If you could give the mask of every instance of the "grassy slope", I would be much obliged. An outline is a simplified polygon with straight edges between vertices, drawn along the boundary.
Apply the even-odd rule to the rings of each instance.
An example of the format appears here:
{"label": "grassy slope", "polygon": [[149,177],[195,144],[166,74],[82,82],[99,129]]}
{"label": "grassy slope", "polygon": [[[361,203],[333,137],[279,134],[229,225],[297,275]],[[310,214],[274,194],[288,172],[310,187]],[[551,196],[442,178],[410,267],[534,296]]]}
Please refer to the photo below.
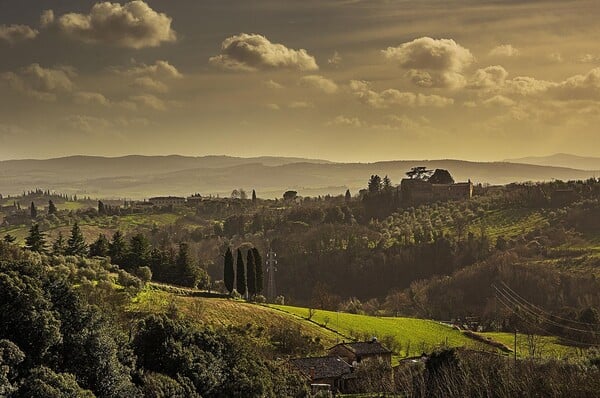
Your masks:
{"label": "grassy slope", "polygon": [[[401,346],[401,355],[415,355],[423,351],[428,351],[435,347],[446,343],[450,346],[474,346],[480,344],[465,336],[461,332],[450,327],[434,321],[412,318],[390,317],[379,317],[320,310],[316,310],[312,317],[312,321],[335,330],[346,336],[367,338],[375,336],[381,339],[391,335]],[[273,305],[271,307],[304,319],[308,318],[308,308]],[[410,352],[405,351],[410,344]]]}
{"label": "grassy slope", "polygon": [[[140,315],[154,313],[165,313],[173,302],[184,316],[194,321],[209,325],[221,326],[262,327],[266,329],[288,326],[298,326],[304,334],[319,338],[325,347],[329,347],[342,340],[363,339],[375,336],[383,340],[392,336],[401,346],[397,358],[412,355],[417,355],[424,351],[429,351],[443,344],[453,347],[467,347],[490,350],[491,347],[467,337],[459,331],[438,322],[422,319],[395,317],[377,317],[320,310],[315,311],[310,322],[307,318],[309,313],[307,308],[277,305],[259,305],[236,300],[182,296],[163,291],[147,288],[138,294],[127,309]],[[578,354],[578,349],[560,344],[557,338],[535,336],[538,356],[561,358]],[[512,347],[515,336],[509,333],[482,333],[482,335]],[[530,352],[526,335],[519,335],[517,355],[521,357],[528,357]]]}
{"label": "grassy slope", "polygon": [[147,313],[165,313],[172,302],[176,305],[183,315],[196,322],[217,326],[240,326],[244,327],[250,325],[267,329],[275,327],[291,326],[300,328],[304,334],[319,338],[325,347],[333,345],[342,338],[335,333],[309,322],[272,309],[268,307],[236,300],[213,298],[190,297],[178,296],[171,293],[155,290],[145,289],[134,298],[128,310],[142,314]]}

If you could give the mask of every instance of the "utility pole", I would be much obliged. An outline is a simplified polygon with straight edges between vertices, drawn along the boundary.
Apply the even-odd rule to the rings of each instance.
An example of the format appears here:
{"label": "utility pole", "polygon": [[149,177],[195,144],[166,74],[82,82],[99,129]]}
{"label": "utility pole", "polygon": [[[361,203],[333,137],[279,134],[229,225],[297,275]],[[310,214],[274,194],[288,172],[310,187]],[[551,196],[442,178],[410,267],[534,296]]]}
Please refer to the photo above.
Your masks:
{"label": "utility pole", "polygon": [[516,369],[517,353],[517,330],[515,327],[514,336],[514,359],[515,367]]}
{"label": "utility pole", "polygon": [[270,247],[267,254],[267,258],[266,262],[267,270],[266,268],[268,278],[267,285],[267,299],[272,302],[276,296],[275,273],[277,270],[276,266],[277,262],[276,258],[276,254]]}

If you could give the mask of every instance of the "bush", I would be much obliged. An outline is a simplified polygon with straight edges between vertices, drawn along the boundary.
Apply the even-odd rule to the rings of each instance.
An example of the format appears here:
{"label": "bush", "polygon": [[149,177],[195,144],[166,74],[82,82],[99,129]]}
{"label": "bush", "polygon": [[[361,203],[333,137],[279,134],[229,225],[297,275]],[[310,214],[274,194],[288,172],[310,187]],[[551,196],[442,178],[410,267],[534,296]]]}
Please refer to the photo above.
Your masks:
{"label": "bush", "polygon": [[141,279],[144,283],[147,282],[151,281],[152,277],[152,272],[150,268],[146,266],[142,266],[135,269],[134,272],[137,277]]}
{"label": "bush", "polygon": [[135,276],[134,276],[123,270],[119,270],[118,273],[118,278],[117,283],[125,287],[133,287],[139,289],[143,288],[143,283],[140,279]]}

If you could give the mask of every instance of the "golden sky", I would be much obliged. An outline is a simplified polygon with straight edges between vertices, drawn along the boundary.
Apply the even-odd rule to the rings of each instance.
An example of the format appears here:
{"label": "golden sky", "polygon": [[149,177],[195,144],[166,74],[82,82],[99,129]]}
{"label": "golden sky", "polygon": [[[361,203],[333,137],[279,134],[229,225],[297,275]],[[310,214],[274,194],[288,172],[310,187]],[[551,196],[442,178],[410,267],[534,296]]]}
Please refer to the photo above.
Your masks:
{"label": "golden sky", "polygon": [[192,0],[109,2],[79,1],[0,0],[0,159],[50,157],[79,154],[116,156],[126,154],[158,154],[259,156],[264,155],[299,156],[342,161],[451,158],[490,160],[563,152],[600,157],[600,0],[553,1],[301,0],[250,1],[246,0]]}

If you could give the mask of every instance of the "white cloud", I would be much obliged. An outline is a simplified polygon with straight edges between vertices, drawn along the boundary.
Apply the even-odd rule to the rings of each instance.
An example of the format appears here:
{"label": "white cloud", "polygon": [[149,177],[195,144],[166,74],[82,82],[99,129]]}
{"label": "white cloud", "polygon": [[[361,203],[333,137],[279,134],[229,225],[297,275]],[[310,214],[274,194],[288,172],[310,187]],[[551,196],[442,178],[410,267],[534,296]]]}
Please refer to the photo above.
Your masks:
{"label": "white cloud", "polygon": [[303,71],[308,71],[317,70],[318,66],[314,57],[308,54],[305,49],[291,49],[282,44],[270,42],[266,37],[258,34],[250,34],[242,33],[225,39],[222,43],[221,48],[221,54],[210,58],[209,61],[213,64],[227,69],[253,71],[263,69],[275,69],[280,68],[295,69]]}
{"label": "white cloud", "polygon": [[0,40],[3,40],[12,45],[22,41],[31,40],[36,38],[39,32],[26,25],[14,25],[0,25]]}
{"label": "white cloud", "polygon": [[516,102],[509,98],[501,95],[497,95],[483,101],[483,104],[487,106],[498,106],[507,107],[512,106],[516,104]]}
{"label": "white cloud", "polygon": [[265,81],[265,84],[268,88],[273,89],[281,89],[285,87],[281,84],[273,80],[267,80],[269,81]]}
{"label": "white cloud", "polygon": [[363,126],[363,124],[358,118],[354,117],[350,117],[342,115],[339,115],[327,123],[327,125],[332,126],[341,126],[358,128]]}
{"label": "white cloud", "polygon": [[549,89],[550,93],[560,100],[600,100],[600,67],[591,70],[584,75],[575,75],[554,86]]}
{"label": "white cloud", "polygon": [[152,76],[164,79],[177,79],[183,77],[176,67],[172,65],[166,60],[157,60],[153,65],[142,64],[136,64],[128,68],[118,67],[113,67],[109,68],[112,72],[127,76]]}
{"label": "white cloud", "polygon": [[76,132],[80,132],[88,134],[95,132],[98,130],[105,130],[110,128],[114,125],[112,122],[106,119],[100,118],[84,115],[72,115],[66,117],[62,119],[62,124],[68,129]]}
{"label": "white cloud", "polygon": [[451,39],[435,39],[428,37],[421,37],[410,42],[404,43],[396,47],[389,47],[383,51],[384,56],[388,59],[396,61],[403,67],[409,69],[423,69],[460,72],[474,61],[474,57],[469,50],[461,46]]}
{"label": "white cloud", "polygon": [[104,106],[111,106],[110,102],[105,96],[100,93],[92,92],[87,92],[81,91],[83,92],[78,92],[73,94],[74,101],[79,104],[88,104]]}
{"label": "white cloud", "polygon": [[306,87],[315,88],[320,90],[328,94],[332,94],[338,91],[338,85],[333,81],[322,76],[318,75],[309,75],[301,78],[300,80],[300,84]]}
{"label": "white cloud", "polygon": [[148,108],[159,111],[163,111],[167,109],[165,102],[159,98],[153,95],[149,94],[140,95],[132,96],[131,95],[130,100],[137,104],[142,106]]}
{"label": "white cloud", "polygon": [[269,103],[265,105],[267,109],[268,109],[276,111],[280,110],[280,106],[277,104],[273,103]]}
{"label": "white cloud", "polygon": [[369,83],[364,81],[360,81],[352,80],[349,85],[350,89],[355,97],[359,99],[362,103],[366,104],[374,108],[387,108],[391,106],[420,106],[443,107],[453,104],[455,100],[443,96],[418,94],[410,92],[402,92],[396,89],[388,89],[378,92],[371,89]]}
{"label": "white cloud", "polygon": [[410,42],[404,43],[396,47],[388,47],[383,53],[386,59],[397,62],[402,68],[410,69],[408,76],[414,84],[423,87],[447,87],[452,88],[461,87],[466,83],[461,71],[474,62],[474,57],[469,50],[450,39],[435,39],[428,37],[421,37]]}
{"label": "white cloud", "polygon": [[74,75],[73,68],[67,67],[45,68],[35,63],[21,69],[17,72],[7,72],[0,74],[0,79],[6,82],[14,89],[39,100],[52,101],[56,100],[57,94],[73,92],[75,86],[71,79]]}
{"label": "white cloud", "polygon": [[579,59],[579,62],[582,63],[595,63],[600,62],[600,55],[588,54],[590,53],[582,55]]}
{"label": "white cloud", "polygon": [[504,44],[494,47],[491,51],[490,49],[489,55],[495,57],[514,57],[519,55],[520,51],[516,48],[514,47],[510,44]]}
{"label": "white cloud", "polygon": [[135,78],[131,84],[134,87],[139,88],[145,91],[149,91],[159,93],[167,93],[168,89],[167,85],[159,81],[153,79],[147,76]]}
{"label": "white cloud", "polygon": [[163,13],[157,12],[142,0],[135,0],[123,4],[107,2],[96,3],[88,14],[68,13],[55,19],[53,10],[45,11],[40,18],[43,28],[54,28],[71,39],[89,43],[99,43],[137,49],[148,47],[156,47],[165,42],[174,42],[177,38],[176,32],[171,27],[172,18]]}
{"label": "white cloud", "polygon": [[482,69],[478,69],[470,79],[467,87],[477,89],[491,89],[503,86],[508,76],[508,73],[502,66],[497,65],[493,66],[489,66]]}

